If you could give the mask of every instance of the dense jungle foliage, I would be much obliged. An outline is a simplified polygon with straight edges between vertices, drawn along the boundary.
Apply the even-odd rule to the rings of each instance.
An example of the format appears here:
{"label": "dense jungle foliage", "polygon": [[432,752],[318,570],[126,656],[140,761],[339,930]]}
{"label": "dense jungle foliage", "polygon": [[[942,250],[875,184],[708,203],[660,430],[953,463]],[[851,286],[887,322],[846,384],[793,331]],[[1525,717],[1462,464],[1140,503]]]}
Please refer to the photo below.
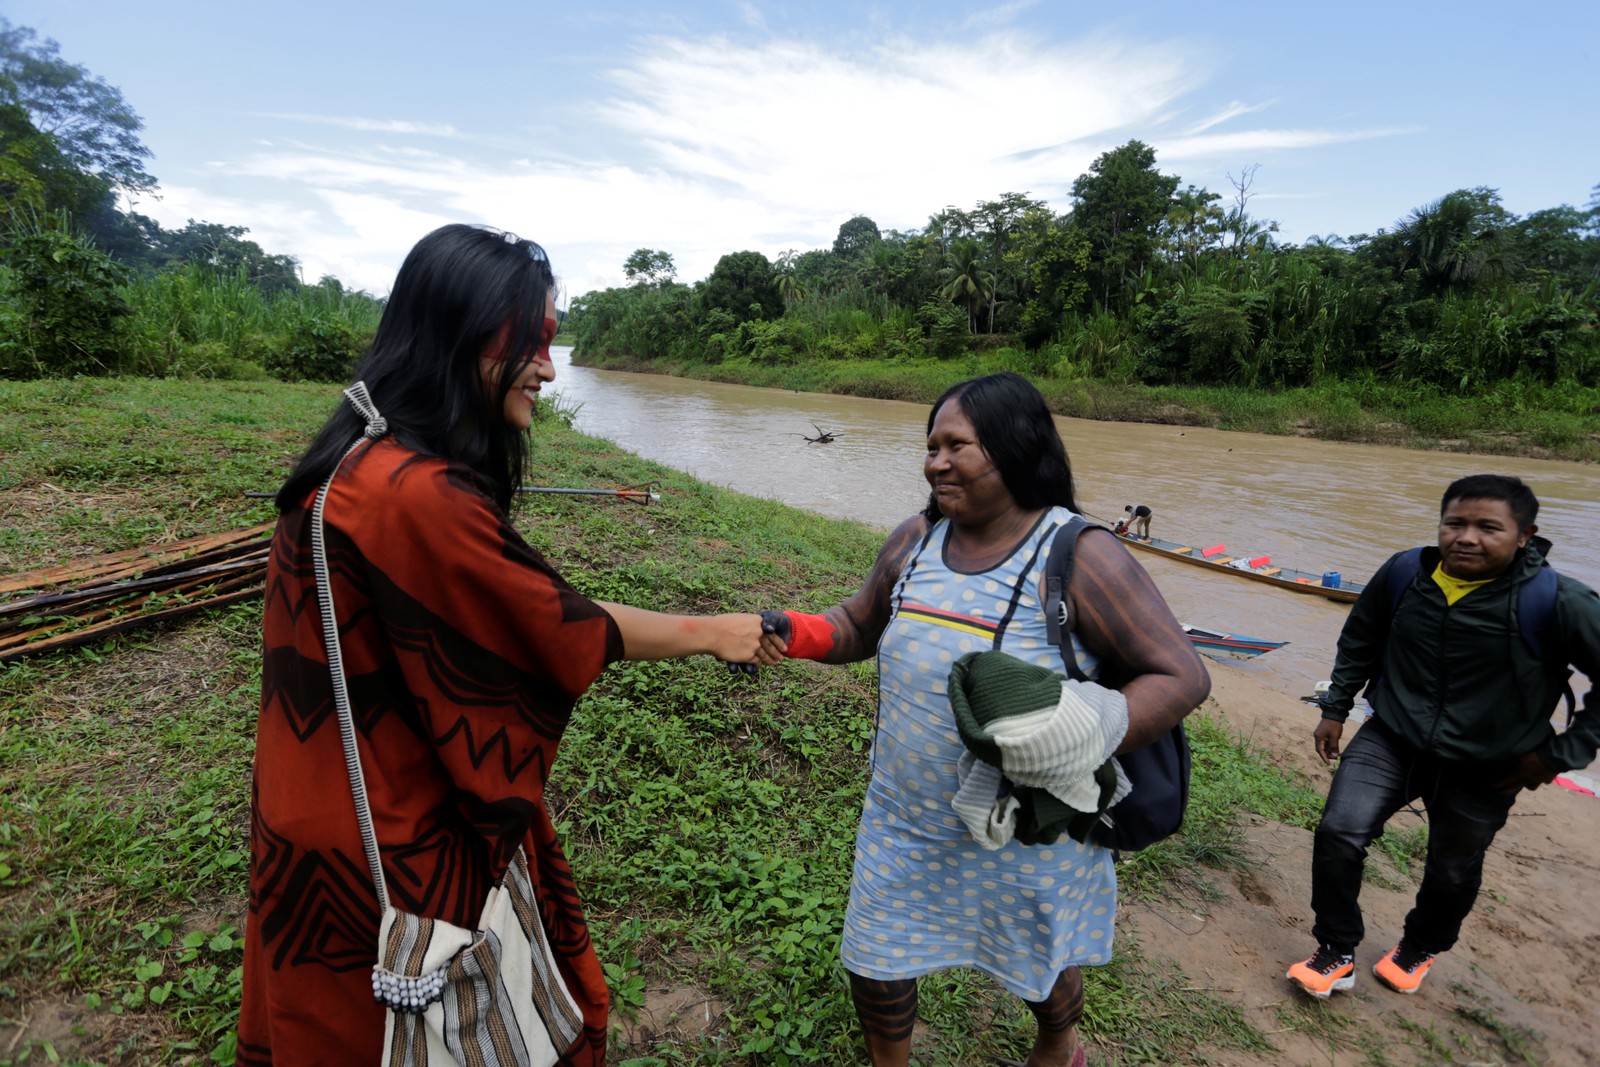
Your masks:
{"label": "dense jungle foliage", "polygon": [[1240,386],[1259,390],[1373,378],[1455,393],[1481,394],[1514,379],[1535,386],[1574,385],[1591,389],[1600,382],[1600,185],[1585,210],[1563,205],[1518,218],[1491,188],[1457,189],[1373,234],[1315,237],[1297,245],[1279,242],[1276,225],[1248,213],[1254,166],[1234,178],[1231,199],[1159,172],[1153,147],[1132,141],[1103,155],[1074,183],[1071,210],[1063,215],[1019,192],[933,214],[922,230],[883,232],[865,215],[844,222],[831,249],[784,253],[773,263],[754,250],[725,255],[707,279],[692,286],[674,282],[671,253],[641,248],[624,266],[631,285],[587,294],[574,302],[570,327],[584,358],[778,365],[806,360],[918,360],[1014,346],[1033,374],[1159,384]]}
{"label": "dense jungle foliage", "polygon": [[0,378],[30,378],[106,373],[298,380],[342,380],[371,339],[382,305],[365,293],[347,291],[332,276],[306,286],[293,257],[265,254],[243,227],[193,220],[174,231],[125,206],[153,193],[157,181],[144,169],[151,152],[137,138],[143,122],[114,86],[60,56],[57,43],[0,17]]}

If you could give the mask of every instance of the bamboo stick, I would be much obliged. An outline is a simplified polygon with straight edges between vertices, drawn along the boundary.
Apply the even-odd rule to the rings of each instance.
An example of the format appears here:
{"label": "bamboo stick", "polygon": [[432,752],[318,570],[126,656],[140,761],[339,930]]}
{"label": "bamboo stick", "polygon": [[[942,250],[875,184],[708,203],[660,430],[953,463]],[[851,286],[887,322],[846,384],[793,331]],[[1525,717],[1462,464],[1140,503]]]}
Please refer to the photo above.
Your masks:
{"label": "bamboo stick", "polygon": [[108,580],[148,571],[152,564],[159,566],[179,560],[187,554],[204,552],[263,538],[273,529],[274,522],[217,534],[200,535],[157,547],[148,546],[109,553],[86,560],[51,566],[0,578],[0,594],[87,580],[98,577]]}

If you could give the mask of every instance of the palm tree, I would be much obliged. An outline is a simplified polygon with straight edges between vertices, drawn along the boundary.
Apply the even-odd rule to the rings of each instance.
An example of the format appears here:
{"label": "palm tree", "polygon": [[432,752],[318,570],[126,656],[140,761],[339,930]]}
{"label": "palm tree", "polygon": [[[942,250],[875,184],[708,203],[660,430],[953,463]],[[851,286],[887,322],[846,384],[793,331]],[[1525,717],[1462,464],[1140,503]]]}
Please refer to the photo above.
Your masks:
{"label": "palm tree", "polygon": [[1400,268],[1416,266],[1426,287],[1435,291],[1471,287],[1506,270],[1505,211],[1499,205],[1499,196],[1489,189],[1458,190],[1429,205],[1419,207],[1397,223],[1394,231],[1401,253]]}
{"label": "palm tree", "polygon": [[780,255],[774,264],[777,287],[786,309],[791,307],[807,295],[806,289],[799,283],[796,270],[796,261],[798,254],[793,248]]}
{"label": "palm tree", "polygon": [[948,256],[952,242],[971,233],[973,229],[971,214],[953,206],[948,206],[943,210],[930,216],[928,223],[924,230],[924,235],[934,238],[937,242],[941,258]]}
{"label": "palm tree", "polygon": [[965,308],[968,315],[969,333],[975,333],[975,316],[978,309],[989,300],[993,292],[995,281],[994,275],[982,269],[982,251],[977,242],[966,237],[951,242],[948,260],[940,275],[945,284],[941,291],[942,295]]}

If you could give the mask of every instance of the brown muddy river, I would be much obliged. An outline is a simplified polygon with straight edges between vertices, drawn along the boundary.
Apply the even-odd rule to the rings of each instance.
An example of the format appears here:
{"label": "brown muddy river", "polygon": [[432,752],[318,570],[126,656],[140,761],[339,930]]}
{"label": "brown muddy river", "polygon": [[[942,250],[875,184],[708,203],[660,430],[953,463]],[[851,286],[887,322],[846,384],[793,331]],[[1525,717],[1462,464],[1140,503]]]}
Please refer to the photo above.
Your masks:
{"label": "brown muddy river", "polygon": [[[1600,468],[1576,463],[1464,455],[1169,426],[1097,422],[1057,419],[1072,462],[1080,505],[1092,516],[1111,519],[1128,503],[1152,507],[1151,534],[1193,545],[1225,544],[1230,555],[1270,555],[1276,563],[1316,573],[1332,570],[1364,582],[1392,551],[1434,541],[1440,494],[1449,482],[1468,473],[1515,473],[1531,483],[1541,502],[1539,530],[1553,541],[1552,563],[1581,581],[1600,589]],[[783,391],[570,366],[570,349],[556,347],[556,391],[567,405],[580,406],[576,428],[713,484],[887,529],[922,507],[928,490],[921,473],[927,405]],[[1286,695],[1290,714],[1303,709],[1310,732],[1312,710],[1292,700],[1328,676],[1347,605],[1137,553],[1181,622],[1291,643],[1250,662],[1228,661],[1222,669],[1243,669]],[[807,443],[820,429],[838,435],[832,444]]]}

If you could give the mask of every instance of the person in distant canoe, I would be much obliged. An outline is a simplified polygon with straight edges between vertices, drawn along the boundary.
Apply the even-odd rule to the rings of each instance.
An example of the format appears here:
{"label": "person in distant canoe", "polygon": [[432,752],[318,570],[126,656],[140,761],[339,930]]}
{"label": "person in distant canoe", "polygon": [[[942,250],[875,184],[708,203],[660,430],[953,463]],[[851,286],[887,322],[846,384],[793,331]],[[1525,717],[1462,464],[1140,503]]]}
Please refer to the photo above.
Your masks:
{"label": "person in distant canoe", "polygon": [[[1480,891],[1485,854],[1523,789],[1535,790],[1564,770],[1588,766],[1600,745],[1600,692],[1593,685],[1565,731],[1557,734],[1550,719],[1565,690],[1569,664],[1600,679],[1600,595],[1545,564],[1549,542],[1535,536],[1538,503],[1530,488],[1513,476],[1475,475],[1453,482],[1443,495],[1436,546],[1396,554],[1368,582],[1342,629],[1330,687],[1316,698],[1322,714],[1314,733],[1315,751],[1324,762],[1340,759],[1314,839],[1311,901],[1318,949],[1290,967],[1286,977],[1315,998],[1354,988],[1354,953],[1366,933],[1358,901],[1367,849],[1396,810],[1421,799],[1428,817],[1428,848],[1423,878],[1398,943],[1372,969],[1379,981],[1400,993],[1415,993],[1439,954],[1452,949]],[[1367,683],[1372,714],[1340,756],[1340,737],[1355,696]]]}
{"label": "person in distant canoe", "polygon": [[[1023,671],[1061,671],[1061,650],[1049,643],[1044,578],[1055,530],[1077,513],[1071,466],[1049,409],[1035,387],[1019,374],[1001,373],[958,383],[937,399],[929,414],[923,472],[931,491],[927,506],[892,531],[860,590],[822,614],[769,612],[786,655],[840,665],[877,657],[880,702],[840,952],[873,1067],[904,1067],[909,1061],[921,976],[961,967],[976,967],[1026,1002],[1038,1025],[1028,1063],[1037,1067],[1083,1067],[1086,1055],[1076,1030],[1085,1006],[1082,968],[1111,962],[1117,881],[1110,850],[1063,834],[1056,844],[1003,843],[968,820],[970,794],[958,768],[965,750],[950,689],[968,653],[997,648]],[[1166,733],[1205,698],[1211,685],[1206,670],[1150,578],[1127,549],[1096,528],[1083,533],[1066,595],[1070,603],[1070,647],[1085,674],[1117,684],[1126,719],[1109,709],[1115,725],[1086,726],[1076,737],[1095,740],[1098,759],[1143,747]],[[1009,680],[990,691],[1017,693]],[[994,787],[977,800],[995,804]]]}
{"label": "person in distant canoe", "polygon": [[1126,536],[1140,538],[1148,540],[1150,536],[1149,528],[1152,511],[1148,506],[1141,504],[1125,506],[1123,519],[1117,532]]}

